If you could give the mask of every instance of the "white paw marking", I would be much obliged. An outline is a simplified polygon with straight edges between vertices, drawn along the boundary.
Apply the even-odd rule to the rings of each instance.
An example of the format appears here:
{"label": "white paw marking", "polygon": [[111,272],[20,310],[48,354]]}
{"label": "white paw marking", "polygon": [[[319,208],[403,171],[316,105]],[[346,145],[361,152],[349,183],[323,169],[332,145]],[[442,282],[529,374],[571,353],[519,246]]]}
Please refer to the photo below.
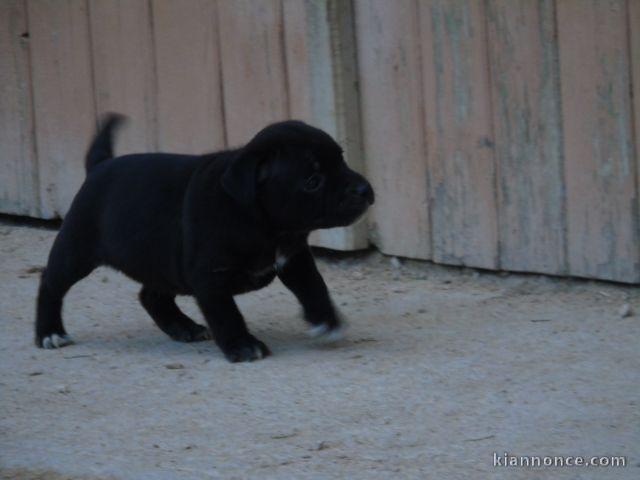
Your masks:
{"label": "white paw marking", "polygon": [[315,338],[321,336],[325,334],[329,331],[329,326],[326,324],[320,324],[310,328],[308,331],[308,335]]}
{"label": "white paw marking", "polygon": [[339,327],[330,331],[324,336],[322,338],[327,341],[330,342],[335,342],[340,340],[344,338],[344,331],[343,329]]}
{"label": "white paw marking", "polygon": [[44,338],[42,342],[43,348],[48,349],[52,349],[61,348],[65,346],[69,345],[73,343],[73,341],[69,335],[64,335],[52,334],[52,335]]}
{"label": "white paw marking", "polygon": [[257,359],[261,359],[263,358],[261,348],[257,346],[254,346],[254,352]]}
{"label": "white paw marking", "polygon": [[340,340],[344,337],[344,331],[342,327],[331,328],[326,324],[321,324],[310,328],[308,331],[309,336],[313,337],[326,342],[334,342]]}
{"label": "white paw marking", "polygon": [[276,258],[274,266],[277,272],[278,271],[279,271],[283,269],[283,268],[286,264],[289,258],[285,255],[278,249],[276,252]]}

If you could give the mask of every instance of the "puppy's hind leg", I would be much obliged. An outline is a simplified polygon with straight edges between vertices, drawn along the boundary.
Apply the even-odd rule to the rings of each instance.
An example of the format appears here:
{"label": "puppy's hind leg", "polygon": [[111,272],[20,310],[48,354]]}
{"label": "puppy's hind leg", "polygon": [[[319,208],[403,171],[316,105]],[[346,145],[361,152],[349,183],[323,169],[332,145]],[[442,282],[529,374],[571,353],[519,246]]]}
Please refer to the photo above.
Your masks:
{"label": "puppy's hind leg", "polygon": [[69,248],[62,232],[56,240],[52,249],[47,266],[42,274],[39,289],[36,308],[35,339],[36,346],[47,349],[58,348],[74,343],[67,334],[62,322],[62,312],[63,298],[71,287],[80,280],[88,275],[96,266],[92,259],[79,249]]}
{"label": "puppy's hind leg", "polygon": [[179,309],[175,302],[175,298],[173,295],[157,292],[144,285],[139,294],[140,302],[161,330],[174,340],[184,342],[190,342],[206,340],[213,338],[207,328],[194,322]]}

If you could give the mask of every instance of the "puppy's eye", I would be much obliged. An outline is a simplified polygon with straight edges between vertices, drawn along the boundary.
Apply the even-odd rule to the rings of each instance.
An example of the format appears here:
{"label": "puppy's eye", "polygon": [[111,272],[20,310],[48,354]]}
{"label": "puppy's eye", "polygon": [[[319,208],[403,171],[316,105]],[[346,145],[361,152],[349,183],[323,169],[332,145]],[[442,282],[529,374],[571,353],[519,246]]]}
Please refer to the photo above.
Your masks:
{"label": "puppy's eye", "polygon": [[306,191],[311,192],[318,190],[322,186],[323,182],[323,176],[317,173],[314,173],[305,181],[304,188]]}

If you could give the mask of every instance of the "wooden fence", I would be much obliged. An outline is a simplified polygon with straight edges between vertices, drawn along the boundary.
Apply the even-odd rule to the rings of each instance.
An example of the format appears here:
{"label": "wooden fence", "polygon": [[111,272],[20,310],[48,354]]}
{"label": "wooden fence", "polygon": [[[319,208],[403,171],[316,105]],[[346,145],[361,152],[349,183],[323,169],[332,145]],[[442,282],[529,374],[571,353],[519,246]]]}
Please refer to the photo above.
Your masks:
{"label": "wooden fence", "polygon": [[349,163],[368,174],[378,198],[366,224],[321,234],[314,239],[318,244],[343,249],[360,248],[370,241],[386,253],[457,265],[640,282],[640,217],[638,150],[640,93],[640,0],[84,0],[2,0],[0,6],[0,211],[46,218],[63,215],[84,176],[83,154],[101,111],[121,111],[132,118],[118,141],[118,153],[157,150],[202,152],[240,144],[268,122],[286,118],[302,118],[328,130],[345,145]]}

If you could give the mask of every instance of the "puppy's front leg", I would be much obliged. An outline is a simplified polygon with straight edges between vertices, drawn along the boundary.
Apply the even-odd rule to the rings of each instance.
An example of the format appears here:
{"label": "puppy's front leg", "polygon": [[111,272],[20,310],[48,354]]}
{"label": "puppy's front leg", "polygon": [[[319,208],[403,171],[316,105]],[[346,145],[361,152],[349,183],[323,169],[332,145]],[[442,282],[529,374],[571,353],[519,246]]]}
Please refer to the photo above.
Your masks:
{"label": "puppy's front leg", "polygon": [[230,362],[241,362],[258,360],[271,354],[268,347],[262,342],[250,334],[243,318],[231,294],[223,293],[216,293],[216,289],[208,288],[206,283],[196,288],[196,298],[213,335],[215,341]]}
{"label": "puppy's front leg", "polygon": [[332,335],[337,333],[340,326],[340,319],[332,302],[326,285],[316,266],[315,262],[308,246],[288,257],[285,263],[278,268],[278,275],[281,280],[295,295],[303,307],[305,318],[312,326],[310,333],[314,336],[327,334]]}

